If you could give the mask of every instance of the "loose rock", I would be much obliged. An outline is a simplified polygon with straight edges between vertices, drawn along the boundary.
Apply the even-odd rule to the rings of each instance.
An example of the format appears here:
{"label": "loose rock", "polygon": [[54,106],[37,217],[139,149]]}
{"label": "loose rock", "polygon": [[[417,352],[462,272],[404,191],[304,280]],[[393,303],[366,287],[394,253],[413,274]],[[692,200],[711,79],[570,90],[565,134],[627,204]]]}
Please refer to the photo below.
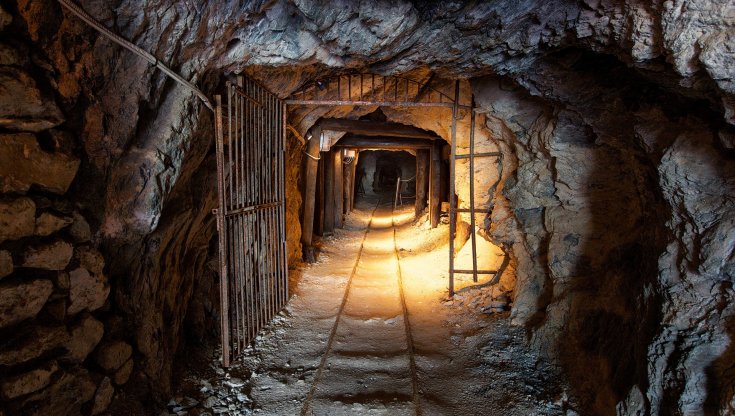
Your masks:
{"label": "loose rock", "polygon": [[64,241],[58,241],[54,243],[34,249],[34,248],[29,249],[25,252],[23,267],[44,269],[49,270],[63,270],[69,263],[73,254],[73,249],[72,245]]}
{"label": "loose rock", "polygon": [[34,230],[35,235],[44,236],[48,236],[62,229],[71,224],[73,220],[70,218],[64,217],[60,217],[50,213],[43,213],[36,219],[35,232]]}
{"label": "loose rock", "polygon": [[44,190],[59,194],[64,194],[75,177],[80,161],[77,159],[61,153],[48,153],[41,149],[34,135],[26,133],[19,134],[0,134],[0,189],[4,192],[15,192],[26,193],[33,184]]}
{"label": "loose rock", "polygon": [[[14,240],[32,235],[35,227],[35,203],[29,198],[24,197],[8,202],[0,202],[0,243],[7,240]],[[4,188],[2,175],[0,172],[0,191]],[[2,147],[0,144],[0,165],[2,162]],[[0,171],[4,168],[0,167]]]}
{"label": "loose rock", "polygon": [[0,126],[6,129],[37,132],[57,126],[63,122],[64,118],[53,98],[42,93],[38,87],[35,80],[26,72],[16,67],[5,67],[0,69],[0,85],[4,85],[0,92]]}
{"label": "loose rock", "polygon": [[85,268],[81,267],[69,272],[70,288],[69,296],[70,302],[67,313],[72,315],[85,310],[93,311],[103,306],[109,294],[110,289],[103,275],[92,274]]}
{"label": "loose rock", "polygon": [[94,399],[94,403],[92,411],[92,415],[97,415],[105,411],[109,406],[112,400],[115,390],[113,386],[109,377],[105,377],[101,382],[97,389]]}
{"label": "loose rock", "polygon": [[60,377],[47,388],[29,397],[26,401],[26,407],[33,409],[33,415],[68,415],[81,414],[81,407],[93,398],[96,390],[96,384],[92,381],[88,371],[83,369],[74,369],[63,373]]}
{"label": "loose rock", "polygon": [[132,348],[128,343],[121,341],[115,341],[113,342],[105,343],[98,348],[96,355],[96,360],[99,365],[107,371],[111,371],[119,369],[130,357],[132,353]]}
{"label": "loose rock", "polygon": [[72,362],[81,362],[91,353],[101,340],[104,332],[104,325],[89,314],[78,324],[71,330],[71,337],[65,346],[68,352],[64,358]]}
{"label": "loose rock", "polygon": [[90,227],[88,223],[84,217],[78,212],[73,212],[73,221],[74,221],[69,229],[69,232],[75,242],[80,243],[89,241],[91,238],[91,232]]}
{"label": "loose rock", "polygon": [[0,385],[0,390],[4,398],[11,399],[35,392],[45,387],[49,384],[51,376],[58,370],[58,366],[56,362],[52,361],[38,368],[22,374],[6,378]]}
{"label": "loose rock", "polygon": [[16,365],[24,363],[40,356],[69,342],[69,335],[65,327],[60,326],[56,327],[34,327],[28,330],[18,334],[6,344],[0,354],[0,365],[5,366]]}
{"label": "loose rock", "polygon": [[36,316],[48,299],[53,290],[53,283],[49,280],[43,280],[39,279],[30,282],[17,284],[6,284],[0,285],[0,328],[8,326]]}
{"label": "loose rock", "polygon": [[134,362],[132,358],[122,365],[122,366],[115,374],[113,378],[114,384],[119,386],[124,384],[128,381],[131,374],[134,366]]}
{"label": "loose rock", "polygon": [[4,250],[0,250],[0,279],[13,273],[14,268],[12,256],[11,256],[10,252]]}

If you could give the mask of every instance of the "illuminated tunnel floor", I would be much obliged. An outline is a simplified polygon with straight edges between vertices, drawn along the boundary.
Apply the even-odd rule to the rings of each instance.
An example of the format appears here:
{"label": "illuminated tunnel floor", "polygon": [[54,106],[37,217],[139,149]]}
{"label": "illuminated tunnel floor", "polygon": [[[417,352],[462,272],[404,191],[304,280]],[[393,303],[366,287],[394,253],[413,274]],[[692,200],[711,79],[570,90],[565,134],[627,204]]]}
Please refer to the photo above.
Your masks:
{"label": "illuminated tunnel floor", "polygon": [[[526,348],[525,329],[509,326],[507,314],[489,315],[482,313],[482,291],[476,289],[452,302],[447,301],[447,266],[446,225],[432,231],[413,222],[413,207],[404,207],[391,216],[391,207],[376,206],[374,202],[362,204],[348,218],[345,227],[323,241],[318,262],[303,268],[288,306],[258,337],[254,347],[226,374],[220,371],[219,380],[208,380],[227,414],[300,415],[565,415],[565,395],[555,378],[553,368]],[[409,345],[404,307],[407,312],[413,349]],[[401,301],[402,287],[405,303]]]}

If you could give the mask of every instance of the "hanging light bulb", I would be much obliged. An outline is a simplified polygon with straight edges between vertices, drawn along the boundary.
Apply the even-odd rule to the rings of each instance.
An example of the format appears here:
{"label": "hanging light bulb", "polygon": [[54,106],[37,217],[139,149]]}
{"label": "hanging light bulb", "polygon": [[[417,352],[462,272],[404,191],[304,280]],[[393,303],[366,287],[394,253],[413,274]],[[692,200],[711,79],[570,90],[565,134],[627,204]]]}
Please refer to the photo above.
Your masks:
{"label": "hanging light bulb", "polygon": [[347,148],[343,149],[343,162],[346,166],[347,165],[351,164],[354,160],[356,155],[356,151],[353,149],[345,149]]}

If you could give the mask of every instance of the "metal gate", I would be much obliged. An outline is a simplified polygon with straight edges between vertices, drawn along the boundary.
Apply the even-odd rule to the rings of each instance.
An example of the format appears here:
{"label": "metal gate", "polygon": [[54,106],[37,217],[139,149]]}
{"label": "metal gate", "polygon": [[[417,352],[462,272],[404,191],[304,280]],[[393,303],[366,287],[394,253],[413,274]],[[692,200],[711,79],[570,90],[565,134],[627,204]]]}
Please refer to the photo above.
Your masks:
{"label": "metal gate", "polygon": [[227,81],[226,103],[223,109],[222,96],[216,96],[215,118],[217,171],[219,207],[215,212],[219,237],[221,308],[221,331],[223,363],[226,367],[255,337],[258,332],[285,304],[288,298],[288,283],[284,213],[284,179],[285,105],[279,98],[254,81],[244,77],[238,77],[237,85]]}

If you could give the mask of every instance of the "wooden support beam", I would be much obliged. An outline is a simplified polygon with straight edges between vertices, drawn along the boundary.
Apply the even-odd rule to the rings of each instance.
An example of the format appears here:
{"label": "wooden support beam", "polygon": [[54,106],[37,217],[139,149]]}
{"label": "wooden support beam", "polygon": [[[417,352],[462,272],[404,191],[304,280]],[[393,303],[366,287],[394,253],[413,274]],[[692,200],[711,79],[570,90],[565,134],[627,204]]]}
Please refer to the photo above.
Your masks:
{"label": "wooden support beam", "polygon": [[[360,153],[358,150],[354,159],[351,165],[352,169],[351,170],[351,184],[350,197],[349,212],[354,211],[355,203],[355,195],[358,188],[357,177],[356,175],[357,171],[358,162],[360,157]],[[362,178],[359,179],[362,180]]]}
{"label": "wooden support beam", "polygon": [[335,210],[334,195],[335,191],[334,154],[341,151],[341,149],[336,149],[329,152],[323,152],[324,172],[323,216],[323,231],[322,235],[326,236],[333,234],[335,226]]}
{"label": "wooden support beam", "polygon": [[324,181],[325,164],[324,153],[320,151],[320,158],[318,163],[317,178],[316,200],[316,204],[315,233],[320,236],[324,236],[324,207],[325,195],[324,191],[325,179]]}
{"label": "wooden support beam", "polygon": [[351,211],[351,193],[353,189],[353,164],[356,162],[354,161],[349,165],[343,165],[343,182],[344,180],[343,189],[343,217]]}
{"label": "wooden support beam", "polygon": [[322,119],[318,124],[323,130],[346,132],[369,136],[386,136],[410,138],[428,139],[433,140],[439,138],[437,135],[431,132],[417,128],[413,126],[390,122],[384,122],[365,120],[331,119]]}
{"label": "wooden support beam", "polygon": [[432,228],[436,228],[439,223],[441,208],[441,175],[442,167],[441,154],[442,148],[439,142],[436,142],[431,151],[430,182],[429,199],[429,203],[431,226]]}
{"label": "wooden support beam", "polygon": [[302,224],[302,234],[301,238],[304,261],[312,263],[316,260],[312,244],[316,194],[316,185],[318,165],[318,158],[320,153],[319,142],[319,138],[321,134],[321,129],[317,127],[312,130],[312,139],[307,143],[306,154],[304,158],[306,164],[305,169],[304,210]]}
{"label": "wooden support beam", "polygon": [[331,147],[336,148],[343,148],[345,147],[357,149],[395,149],[399,150],[420,149],[430,149],[433,145],[434,141],[425,139],[415,139],[392,137],[376,137],[354,136],[341,138],[336,144]]}
{"label": "wooden support beam", "polygon": [[419,149],[416,153],[416,189],[415,212],[417,217],[423,212],[427,205],[427,194],[429,181],[428,178],[430,167],[430,149]]}
{"label": "wooden support beam", "polygon": [[335,149],[333,152],[333,165],[334,187],[333,199],[334,203],[334,222],[335,228],[342,228],[343,224],[343,208],[344,200],[343,196],[344,192],[344,188],[342,154],[342,149]]}

